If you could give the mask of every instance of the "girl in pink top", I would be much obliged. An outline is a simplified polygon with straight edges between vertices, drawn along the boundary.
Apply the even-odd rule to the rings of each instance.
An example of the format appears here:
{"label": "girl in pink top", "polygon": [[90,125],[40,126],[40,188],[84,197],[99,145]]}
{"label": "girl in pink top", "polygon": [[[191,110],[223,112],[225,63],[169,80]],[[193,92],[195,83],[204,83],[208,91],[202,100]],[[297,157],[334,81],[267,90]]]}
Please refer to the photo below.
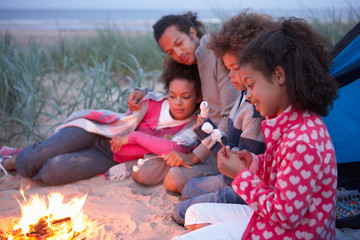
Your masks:
{"label": "girl in pink top", "polygon": [[336,96],[337,85],[331,77],[328,70],[332,60],[327,52],[328,46],[326,41],[303,20],[291,18],[281,21],[275,29],[264,33],[248,44],[242,52],[239,60],[241,68],[241,77],[247,88],[247,98],[266,119],[262,124],[266,147],[265,155],[254,155],[247,151],[233,152],[228,149],[222,149],[218,154],[219,171],[235,179],[231,185],[239,196],[243,198],[248,205],[218,204],[200,204],[191,206],[186,213],[185,224],[189,229],[199,229],[173,239],[196,239],[200,237],[206,239],[335,239],[335,216],[337,177],[337,167],[335,153],[330,136],[320,116],[326,116]]}
{"label": "girl in pink top", "polygon": [[135,130],[128,134],[115,137],[110,141],[114,161],[120,163],[107,171],[106,175],[109,180],[113,180],[122,179],[131,173],[125,169],[127,168],[125,162],[143,157],[146,154],[153,153],[157,155],[163,155],[175,150],[185,153],[190,153],[192,147],[170,139],[174,135],[184,128],[188,128],[187,124],[196,118],[194,112],[197,110],[202,99],[201,94],[201,90],[199,77],[197,69],[192,66],[182,65],[170,59],[165,62],[165,68],[162,77],[166,88],[169,92],[167,97],[159,101],[148,100],[144,102],[148,105],[142,107],[142,111],[146,110],[144,117]]}

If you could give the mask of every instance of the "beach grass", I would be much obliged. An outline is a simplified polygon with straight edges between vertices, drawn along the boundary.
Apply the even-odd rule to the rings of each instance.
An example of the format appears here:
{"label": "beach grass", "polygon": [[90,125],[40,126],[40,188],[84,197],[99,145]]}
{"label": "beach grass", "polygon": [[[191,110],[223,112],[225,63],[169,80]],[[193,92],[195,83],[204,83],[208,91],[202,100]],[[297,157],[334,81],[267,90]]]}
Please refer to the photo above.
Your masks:
{"label": "beach grass", "polygon": [[[136,87],[147,87],[155,90],[159,85],[157,81],[161,73],[163,54],[159,49],[150,32],[125,32],[109,27],[108,29],[100,30],[94,35],[74,42],[62,37],[57,45],[44,46],[37,44],[35,40],[30,40],[26,47],[15,45],[10,32],[0,39],[0,145],[9,145],[15,147],[21,147],[49,137],[60,124],[73,112],[82,109],[107,109],[118,112],[125,112],[127,107],[126,96]],[[329,39],[334,44],[360,20],[359,12],[350,6],[347,19],[338,17],[335,12],[329,11],[329,19],[316,19],[316,12],[309,11],[309,22]],[[211,30],[221,27],[212,25]]]}
{"label": "beach grass", "polygon": [[19,147],[46,138],[73,112],[82,109],[107,109],[118,112],[126,112],[126,97],[135,87],[147,87],[153,90],[161,73],[162,54],[151,35],[142,33],[138,35],[122,33],[113,29],[107,29],[97,33],[94,37],[73,43],[63,39],[55,46],[40,46],[32,39],[26,47],[15,46],[9,33],[0,39],[0,53],[1,57],[0,70],[1,75],[0,90],[0,145],[10,145]]}

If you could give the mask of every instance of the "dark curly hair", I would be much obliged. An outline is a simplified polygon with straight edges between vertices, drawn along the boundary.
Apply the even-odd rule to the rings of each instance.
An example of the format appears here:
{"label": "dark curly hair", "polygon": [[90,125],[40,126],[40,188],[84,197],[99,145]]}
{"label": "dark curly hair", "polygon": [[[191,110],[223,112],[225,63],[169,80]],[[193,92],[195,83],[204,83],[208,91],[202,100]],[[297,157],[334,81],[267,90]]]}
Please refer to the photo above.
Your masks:
{"label": "dark curly hair", "polygon": [[201,85],[200,78],[197,66],[195,65],[187,65],[181,64],[177,62],[171,58],[167,58],[164,60],[163,67],[163,72],[160,78],[161,82],[164,83],[164,86],[167,91],[169,90],[169,86],[172,81],[176,78],[180,78],[188,80],[190,83],[194,83],[194,85],[196,92],[197,96],[202,96],[201,91]]}
{"label": "dark curly hair", "polygon": [[327,116],[337,96],[337,84],[334,79],[330,76],[329,68],[332,62],[330,55],[328,51],[331,47],[330,43],[319,33],[310,26],[305,20],[296,18],[280,19],[274,29],[265,32],[246,45],[241,54],[239,59],[240,65],[250,64],[256,70],[261,72],[269,82],[276,67],[280,66],[284,69],[285,73],[288,94],[292,105],[301,110],[307,110],[322,116]]}
{"label": "dark curly hair", "polygon": [[176,14],[166,15],[164,16],[153,25],[153,28],[154,36],[157,42],[158,42],[161,37],[167,28],[171,26],[175,25],[180,32],[183,32],[189,35],[190,27],[194,27],[196,29],[197,37],[200,39],[203,35],[204,24],[197,20],[197,14],[193,12],[188,12],[184,14],[180,14],[174,15]]}
{"label": "dark curly hair", "polygon": [[238,53],[243,49],[245,45],[253,39],[261,32],[269,28],[275,22],[274,18],[268,15],[264,14],[259,14],[251,12],[250,9],[245,9],[239,14],[231,18],[224,23],[221,29],[217,32],[210,33],[211,37],[207,47],[214,51],[215,56],[219,58],[223,57],[227,51]]}

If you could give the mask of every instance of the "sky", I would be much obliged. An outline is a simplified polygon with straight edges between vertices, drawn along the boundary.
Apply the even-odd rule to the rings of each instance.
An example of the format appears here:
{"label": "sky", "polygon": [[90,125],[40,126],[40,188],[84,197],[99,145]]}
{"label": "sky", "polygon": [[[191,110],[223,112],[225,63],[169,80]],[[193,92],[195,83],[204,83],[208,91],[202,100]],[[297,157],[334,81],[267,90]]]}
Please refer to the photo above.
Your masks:
{"label": "sky", "polygon": [[343,7],[348,7],[349,3],[353,6],[359,8],[359,0],[0,0],[0,9],[188,9],[192,10],[201,9],[217,9],[246,8],[250,7],[254,9],[274,9],[309,8],[315,9],[325,7],[331,9]]}

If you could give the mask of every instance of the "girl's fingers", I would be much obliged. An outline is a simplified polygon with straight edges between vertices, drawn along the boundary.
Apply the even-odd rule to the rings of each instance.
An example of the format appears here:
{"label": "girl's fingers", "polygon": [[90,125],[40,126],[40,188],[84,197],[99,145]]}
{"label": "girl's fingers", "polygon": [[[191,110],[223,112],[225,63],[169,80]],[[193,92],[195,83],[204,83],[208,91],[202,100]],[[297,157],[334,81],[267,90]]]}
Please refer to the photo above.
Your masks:
{"label": "girl's fingers", "polygon": [[241,159],[245,157],[248,153],[248,151],[244,150],[236,152],[237,156]]}

